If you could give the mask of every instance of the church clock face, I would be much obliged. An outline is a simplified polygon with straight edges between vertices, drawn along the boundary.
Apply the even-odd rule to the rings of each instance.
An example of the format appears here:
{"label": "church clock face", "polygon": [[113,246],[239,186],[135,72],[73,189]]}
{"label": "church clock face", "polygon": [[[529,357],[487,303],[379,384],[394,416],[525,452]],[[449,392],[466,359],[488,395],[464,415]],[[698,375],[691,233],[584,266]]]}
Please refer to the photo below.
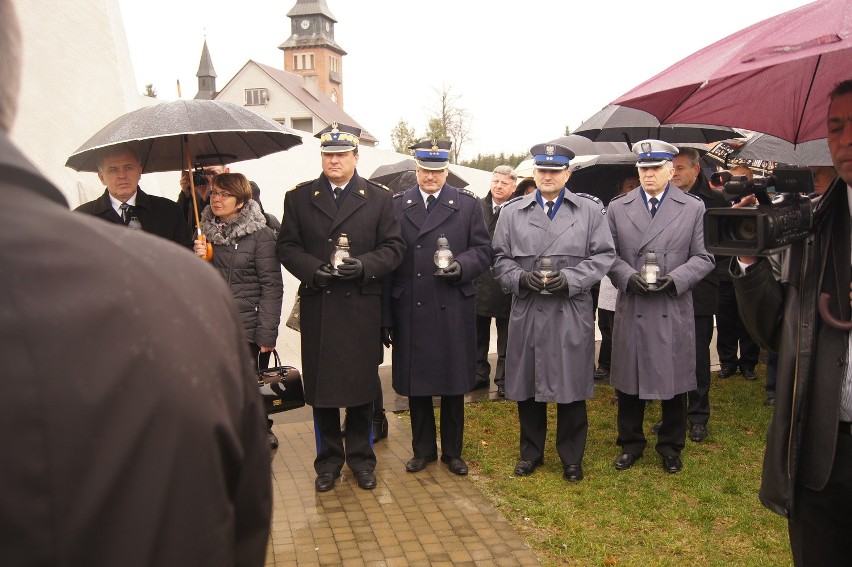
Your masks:
{"label": "church clock face", "polygon": [[307,30],[310,26],[310,21],[306,19],[305,19],[301,21],[301,28]]}

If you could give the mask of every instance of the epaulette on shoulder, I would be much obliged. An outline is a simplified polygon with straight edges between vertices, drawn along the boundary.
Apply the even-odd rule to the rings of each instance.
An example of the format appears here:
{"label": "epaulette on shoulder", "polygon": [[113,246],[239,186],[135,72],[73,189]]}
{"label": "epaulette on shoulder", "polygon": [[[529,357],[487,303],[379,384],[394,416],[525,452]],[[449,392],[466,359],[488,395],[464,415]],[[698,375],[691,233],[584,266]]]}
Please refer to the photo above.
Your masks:
{"label": "epaulette on shoulder", "polygon": [[613,201],[620,199],[624,197],[627,193],[623,193],[613,197],[610,201],[610,205]]}
{"label": "epaulette on shoulder", "polygon": [[519,196],[512,198],[505,202],[502,206],[503,207],[504,207],[521,199],[524,196]]}
{"label": "epaulette on shoulder", "polygon": [[596,203],[599,204],[603,205],[603,204],[602,200],[595,196],[587,193],[578,192],[580,193],[574,193],[578,196],[591,200]]}
{"label": "epaulette on shoulder", "polygon": [[458,190],[460,194],[466,195],[475,199],[477,198],[477,195],[468,189],[460,188]]}
{"label": "epaulette on shoulder", "polygon": [[365,180],[367,183],[382,189],[386,191],[391,191],[390,188],[384,185],[366,178]]}
{"label": "epaulette on shoulder", "polygon": [[402,191],[395,193],[393,196],[393,198],[398,198],[402,197],[405,193],[404,191]]}
{"label": "epaulette on shoulder", "polygon": [[701,201],[701,198],[697,195],[687,192],[682,192],[683,194],[688,196],[699,201]]}
{"label": "epaulette on shoulder", "polygon": [[289,191],[291,191],[301,187],[313,184],[315,180],[309,180],[300,183],[292,187]]}

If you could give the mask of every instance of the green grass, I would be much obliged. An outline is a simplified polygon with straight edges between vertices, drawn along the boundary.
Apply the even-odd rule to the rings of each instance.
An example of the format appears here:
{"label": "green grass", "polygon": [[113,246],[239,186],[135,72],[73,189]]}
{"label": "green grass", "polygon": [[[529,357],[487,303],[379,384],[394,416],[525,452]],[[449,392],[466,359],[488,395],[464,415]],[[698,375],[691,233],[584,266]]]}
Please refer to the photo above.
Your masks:
{"label": "green grass", "polygon": [[[648,433],[649,445],[643,457],[629,471],[616,471],[612,463],[617,455],[615,390],[606,385],[596,385],[596,398],[589,401],[589,436],[583,464],[585,479],[576,484],[563,481],[561,463],[555,449],[555,405],[549,404],[549,427],[544,466],[528,477],[514,477],[513,469],[518,456],[518,424],[516,403],[507,401],[489,401],[466,405],[464,456],[471,468],[471,478],[530,544],[545,565],[692,566],[783,566],[791,564],[785,520],[763,508],[757,499],[766,429],[772,409],[763,406],[765,367],[759,367],[757,381],[747,382],[739,375],[729,379],[712,378],[709,435],[701,444],[688,441],[682,455],[684,470],[677,474],[665,474],[653,446],[656,437]],[[660,407],[657,402],[648,407],[645,418],[646,433],[659,417]]]}

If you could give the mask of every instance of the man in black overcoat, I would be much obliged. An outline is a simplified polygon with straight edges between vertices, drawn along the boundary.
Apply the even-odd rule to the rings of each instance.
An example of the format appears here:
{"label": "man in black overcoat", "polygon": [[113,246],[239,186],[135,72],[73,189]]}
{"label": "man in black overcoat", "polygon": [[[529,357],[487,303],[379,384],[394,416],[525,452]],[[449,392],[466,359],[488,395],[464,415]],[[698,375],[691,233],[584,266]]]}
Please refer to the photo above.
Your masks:
{"label": "man in black overcoat", "polygon": [[[378,369],[383,353],[381,338],[381,280],[401,263],[405,248],[389,190],[357,175],[359,129],[335,123],[320,132],[323,173],[319,178],[299,184],[286,194],[283,217],[276,248],[278,257],[286,269],[300,281],[299,290],[301,314],[301,354],[306,402],[313,407],[317,446],[315,488],[320,492],[332,490],[345,462],[355,474],[358,486],[372,490],[376,485],[372,430],[374,403],[379,385]],[[329,265],[338,243],[348,245],[348,256],[338,265]],[[340,408],[347,408],[345,447],[340,427]]]}
{"label": "man in black overcoat", "polygon": [[137,228],[175,242],[188,248],[192,246],[191,232],[182,217],[182,213],[178,204],[166,198],[148,195],[138,185],[142,172],[142,167],[139,157],[129,145],[120,145],[105,149],[98,157],[98,178],[107,187],[101,197],[81,205],[74,210],[96,216],[110,222]]}

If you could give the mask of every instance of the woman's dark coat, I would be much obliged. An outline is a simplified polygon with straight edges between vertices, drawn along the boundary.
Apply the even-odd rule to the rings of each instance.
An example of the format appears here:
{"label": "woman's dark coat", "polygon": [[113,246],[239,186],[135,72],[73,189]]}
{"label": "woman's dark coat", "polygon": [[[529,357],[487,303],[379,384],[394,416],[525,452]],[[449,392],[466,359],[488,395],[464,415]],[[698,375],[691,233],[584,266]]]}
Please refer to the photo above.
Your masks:
{"label": "woman's dark coat", "polygon": [[[511,311],[512,295],[505,293],[500,285],[495,279],[490,269],[486,269],[474,281],[476,292],[476,314],[482,316],[508,319]],[[491,192],[480,201],[486,226],[490,237],[493,238],[499,216],[499,212],[495,214],[493,208],[494,208]]]}
{"label": "woman's dark coat", "polygon": [[201,214],[202,229],[214,250],[212,266],[217,269],[228,284],[236,300],[248,340],[260,346],[275,346],[280,322],[283,290],[281,267],[275,252],[275,236],[273,230],[268,227],[259,205],[250,199],[241,210],[237,218],[227,223],[217,223],[209,205]]}

